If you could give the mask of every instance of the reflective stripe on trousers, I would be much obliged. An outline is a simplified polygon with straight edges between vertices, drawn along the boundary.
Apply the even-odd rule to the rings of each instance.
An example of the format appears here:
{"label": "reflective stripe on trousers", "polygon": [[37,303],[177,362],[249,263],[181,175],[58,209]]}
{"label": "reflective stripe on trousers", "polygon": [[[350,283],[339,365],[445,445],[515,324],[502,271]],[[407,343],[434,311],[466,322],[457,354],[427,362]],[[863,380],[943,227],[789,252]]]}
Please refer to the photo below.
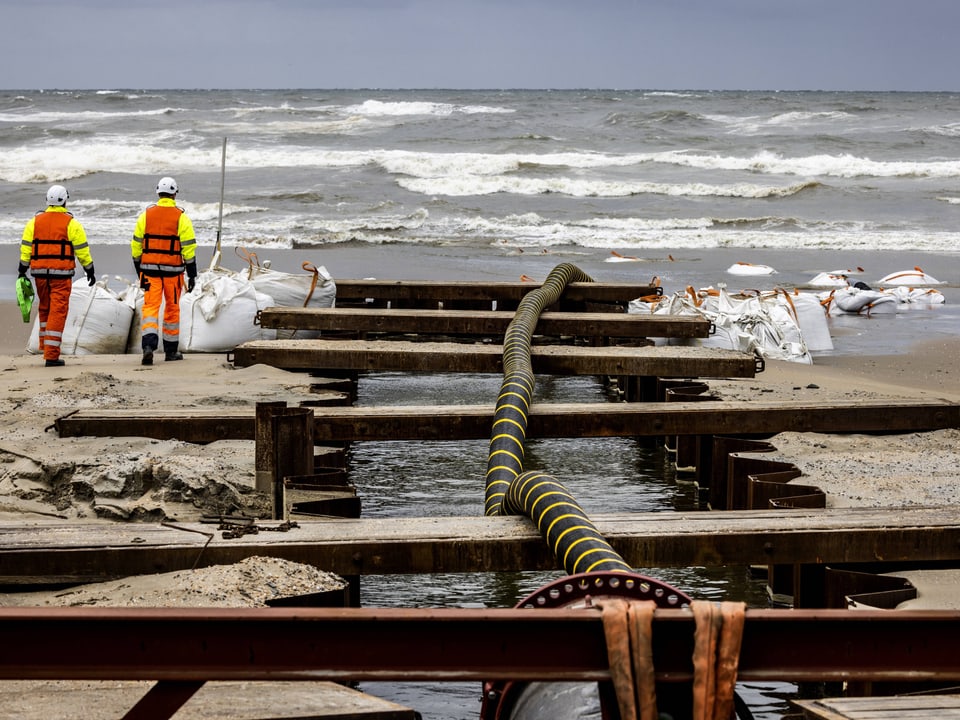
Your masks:
{"label": "reflective stripe on trousers", "polygon": [[39,278],[35,280],[38,302],[39,349],[43,354],[45,360],[55,360],[60,358],[62,337],[69,308],[69,304],[72,287],[72,280],[68,278]]}
{"label": "reflective stripe on trousers", "polygon": [[182,286],[182,275],[162,277],[148,277],[150,287],[144,292],[141,332],[143,349],[158,349],[161,330],[159,322],[161,306],[163,304],[163,318],[162,335],[164,342],[179,343],[180,308],[179,303]]}

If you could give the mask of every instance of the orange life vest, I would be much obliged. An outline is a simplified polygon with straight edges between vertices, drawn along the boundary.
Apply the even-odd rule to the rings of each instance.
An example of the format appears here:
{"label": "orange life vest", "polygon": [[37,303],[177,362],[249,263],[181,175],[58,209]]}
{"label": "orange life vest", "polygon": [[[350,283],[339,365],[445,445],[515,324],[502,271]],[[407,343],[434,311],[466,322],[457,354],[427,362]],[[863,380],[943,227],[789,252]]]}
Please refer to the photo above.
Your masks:
{"label": "orange life vest", "polygon": [[74,275],[76,263],[74,248],[68,234],[68,226],[73,216],[68,212],[51,212],[41,211],[34,218],[34,234],[30,264],[31,274],[35,277],[66,277],[70,278]]}
{"label": "orange life vest", "polygon": [[151,205],[145,212],[145,227],[140,262],[141,272],[151,274],[178,275],[184,270],[179,233],[179,220],[184,211],[178,207]]}

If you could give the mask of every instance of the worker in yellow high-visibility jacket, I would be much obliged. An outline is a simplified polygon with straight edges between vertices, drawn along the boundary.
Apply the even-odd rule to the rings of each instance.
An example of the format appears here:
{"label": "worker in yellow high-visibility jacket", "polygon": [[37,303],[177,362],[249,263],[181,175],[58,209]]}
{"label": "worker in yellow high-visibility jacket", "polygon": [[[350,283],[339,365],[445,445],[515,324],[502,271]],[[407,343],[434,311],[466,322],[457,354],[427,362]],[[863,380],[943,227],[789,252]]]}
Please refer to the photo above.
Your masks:
{"label": "worker in yellow high-visibility jacket", "polygon": [[[183,284],[183,272],[187,274],[187,293],[194,289],[197,273],[195,257],[196,239],[192,222],[183,209],[177,206],[175,199],[180,188],[172,177],[162,177],[157,186],[158,201],[138,216],[131,247],[133,262],[144,292],[141,332],[142,365],[152,365],[154,352],[159,349],[161,335],[165,361],[183,360],[183,354],[179,351],[180,299]],[[162,327],[160,323],[161,304],[163,308]]]}
{"label": "worker in yellow high-visibility jacket", "polygon": [[62,366],[66,363],[60,358],[62,337],[67,317],[77,260],[82,266],[90,286],[96,283],[95,271],[84,228],[65,207],[70,195],[63,185],[52,185],[47,192],[47,207],[27,222],[22,235],[18,271],[19,277],[25,277],[29,269],[35,285],[38,305],[39,348],[43,354],[46,366]]}

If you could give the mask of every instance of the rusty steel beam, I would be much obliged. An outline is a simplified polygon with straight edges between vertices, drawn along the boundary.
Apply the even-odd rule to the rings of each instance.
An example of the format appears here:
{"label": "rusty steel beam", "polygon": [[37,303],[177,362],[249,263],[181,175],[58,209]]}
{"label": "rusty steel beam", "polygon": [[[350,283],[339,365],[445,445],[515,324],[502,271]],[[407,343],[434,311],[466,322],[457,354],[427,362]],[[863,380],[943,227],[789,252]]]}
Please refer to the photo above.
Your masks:
{"label": "rusty steel beam", "polygon": [[[523,281],[460,281],[335,279],[337,300],[365,300],[369,298],[380,300],[426,301],[479,300],[518,302],[529,292],[541,287],[542,283]],[[662,294],[662,289],[655,285],[632,283],[594,283],[572,282],[564,288],[562,301],[619,303],[625,305],[632,299],[644,296]]]}
{"label": "rusty steel beam", "polygon": [[[737,402],[731,401],[651,403],[533,403],[528,414],[528,435],[532,437],[615,437],[676,435],[757,434],[787,432],[906,432],[960,427],[960,404],[942,400],[912,400],[861,400],[840,405],[796,401],[774,402]],[[429,406],[350,406],[316,409],[314,415],[314,434],[317,442],[331,442],[410,439],[473,439],[489,437],[495,409],[492,405]]]}
{"label": "rusty steel beam", "polygon": [[[213,680],[281,680],[516,681],[608,680],[610,676],[600,613],[591,609],[223,609],[43,608],[0,608],[0,679],[151,680],[186,682]],[[740,681],[960,681],[960,611],[747,610],[739,668]],[[692,680],[693,618],[689,610],[656,610],[653,631],[654,663],[659,681],[676,682]]]}
{"label": "rusty steel beam", "polygon": [[[440,518],[387,518],[302,521],[285,532],[263,532],[238,538],[224,538],[215,525],[200,523],[163,524],[99,522],[68,523],[8,522],[0,524],[0,583],[15,586],[100,582],[132,575],[169,572],[195,567],[234,563],[251,556],[269,556],[313,565],[341,575],[496,572],[557,569],[556,559],[529,518],[518,516],[460,516]],[[658,512],[597,515],[592,518],[600,532],[633,568],[735,565],[828,564],[891,562],[960,562],[960,521],[954,506],[937,507],[809,509],[707,512]],[[280,524],[263,524],[278,531]]]}
{"label": "rusty steel beam", "polygon": [[[437,373],[503,373],[503,348],[499,345],[371,340],[339,340],[306,339],[251,341],[237,345],[232,354],[232,361],[237,368],[263,364],[286,370],[312,370],[319,371],[344,370],[361,372],[394,371]],[[682,346],[602,347],[535,345],[530,349],[533,371],[539,374],[572,375],[621,375],[679,377],[754,377],[758,369],[758,359],[752,354],[733,350]]]}
{"label": "rusty steel beam", "polygon": [[[726,401],[651,403],[534,403],[528,416],[528,434],[532,437],[601,437],[766,434],[788,432],[916,432],[960,426],[960,403],[938,400],[867,400],[850,401],[842,405],[801,401],[765,402],[740,402]],[[486,405],[410,406],[342,406],[314,408],[314,438],[316,442],[399,440],[454,440],[490,437],[495,404]],[[180,409],[147,413],[140,409],[84,409],[56,419],[56,428],[61,437],[131,435],[202,443],[225,439],[255,439],[255,411],[250,407],[231,409]]]}
{"label": "rusty steel beam", "polygon": [[123,720],[166,720],[173,717],[204,685],[205,681],[161,681],[152,686],[142,698],[124,715]]}
{"label": "rusty steel beam", "polygon": [[[516,315],[512,311],[469,310],[316,308],[315,308],[268,307],[258,312],[257,318],[261,326],[267,328],[322,331],[342,331],[384,333],[412,333],[430,335],[503,335]],[[711,322],[696,316],[673,316],[618,313],[544,312],[539,316],[535,334],[553,336],[638,338],[657,337],[705,338],[710,334]]]}

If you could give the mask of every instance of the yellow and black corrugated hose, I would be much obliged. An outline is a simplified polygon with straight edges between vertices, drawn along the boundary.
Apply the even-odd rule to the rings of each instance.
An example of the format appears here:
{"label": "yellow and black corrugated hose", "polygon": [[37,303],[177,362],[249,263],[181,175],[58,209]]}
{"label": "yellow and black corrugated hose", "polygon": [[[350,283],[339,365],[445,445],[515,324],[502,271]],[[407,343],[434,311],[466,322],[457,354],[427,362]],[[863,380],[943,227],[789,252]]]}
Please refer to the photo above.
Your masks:
{"label": "yellow and black corrugated hose", "polygon": [[485,512],[487,516],[521,514],[530,517],[568,574],[587,572],[614,571],[631,572],[632,568],[614,551],[563,485],[547,474],[523,469],[527,423],[535,385],[531,356],[531,344],[536,325],[543,310],[558,302],[567,285],[572,282],[593,282],[591,278],[574,265],[563,263],[555,267],[541,285],[524,296],[505,334],[503,348],[503,379],[495,410],[489,449],[485,496]]}

